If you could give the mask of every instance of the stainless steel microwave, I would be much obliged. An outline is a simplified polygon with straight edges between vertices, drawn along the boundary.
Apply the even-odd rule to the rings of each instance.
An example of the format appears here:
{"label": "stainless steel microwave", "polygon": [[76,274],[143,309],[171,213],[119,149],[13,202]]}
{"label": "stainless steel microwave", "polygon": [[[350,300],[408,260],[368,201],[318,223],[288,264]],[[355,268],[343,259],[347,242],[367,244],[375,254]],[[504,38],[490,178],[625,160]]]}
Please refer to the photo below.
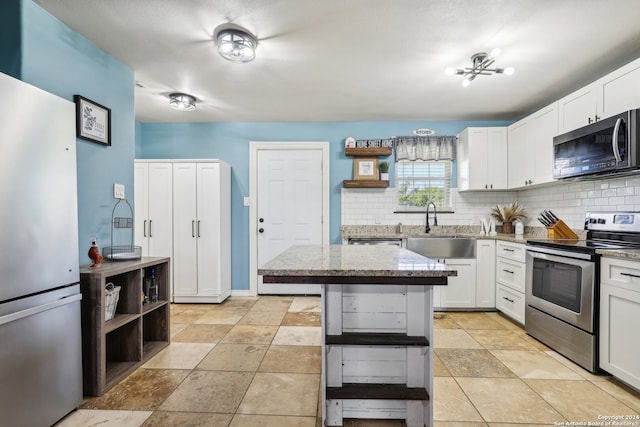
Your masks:
{"label": "stainless steel microwave", "polygon": [[586,178],[631,172],[637,169],[640,164],[637,146],[639,138],[640,109],[634,109],[599,121],[567,133],[554,137],[553,177],[557,179],[578,178]]}

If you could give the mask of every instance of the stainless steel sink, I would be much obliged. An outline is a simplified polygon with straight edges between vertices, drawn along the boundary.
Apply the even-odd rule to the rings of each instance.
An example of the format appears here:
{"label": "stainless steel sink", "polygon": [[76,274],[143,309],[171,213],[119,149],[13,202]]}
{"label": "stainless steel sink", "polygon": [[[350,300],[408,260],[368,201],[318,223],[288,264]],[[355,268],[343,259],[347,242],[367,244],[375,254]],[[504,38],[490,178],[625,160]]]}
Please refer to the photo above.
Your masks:
{"label": "stainless steel sink", "polygon": [[429,258],[475,258],[476,254],[475,252],[476,244],[475,239],[465,237],[447,236],[432,236],[428,237],[415,237],[407,238],[407,244],[406,248],[419,254]]}

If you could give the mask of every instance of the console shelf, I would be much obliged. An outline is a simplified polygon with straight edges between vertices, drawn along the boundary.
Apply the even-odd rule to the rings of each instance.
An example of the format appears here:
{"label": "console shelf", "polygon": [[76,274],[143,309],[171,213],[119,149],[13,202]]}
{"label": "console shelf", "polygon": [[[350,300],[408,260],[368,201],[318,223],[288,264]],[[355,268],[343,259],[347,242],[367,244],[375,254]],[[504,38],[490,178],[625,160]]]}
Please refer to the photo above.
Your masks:
{"label": "console shelf", "polygon": [[[119,262],[107,262],[96,268],[81,267],[80,278],[82,297],[82,315],[83,390],[85,395],[100,396],[168,345],[170,340],[169,324],[169,258],[144,257],[140,260]],[[115,315],[111,320],[105,321],[105,289],[107,282],[121,287]],[[151,268],[155,269],[158,286],[158,302],[143,305],[143,278],[151,274]]]}

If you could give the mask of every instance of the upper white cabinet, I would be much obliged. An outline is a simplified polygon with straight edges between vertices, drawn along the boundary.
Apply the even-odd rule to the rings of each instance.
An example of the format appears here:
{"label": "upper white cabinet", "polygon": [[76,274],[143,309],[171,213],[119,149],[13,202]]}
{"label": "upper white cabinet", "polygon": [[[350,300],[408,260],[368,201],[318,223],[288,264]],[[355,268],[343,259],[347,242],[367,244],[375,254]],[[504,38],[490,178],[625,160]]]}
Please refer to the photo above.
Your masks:
{"label": "upper white cabinet", "polygon": [[458,170],[458,191],[481,190],[500,190],[507,189],[507,127],[471,127],[463,130],[459,135],[459,145],[457,166]]}
{"label": "upper white cabinet", "polygon": [[611,73],[559,100],[559,135],[587,125],[601,119],[632,109],[640,107],[640,58]]}
{"label": "upper white cabinet", "polygon": [[173,252],[172,239],[172,214],[173,210],[172,189],[172,164],[167,162],[159,162],[135,161],[134,170],[134,208],[135,212],[134,227],[134,241],[136,245],[141,246],[143,256],[154,256],[171,257]]}
{"label": "upper white cabinet", "polygon": [[173,240],[174,301],[179,303],[196,302],[221,302],[230,295],[230,231],[231,227],[230,194],[230,169],[228,164],[218,161],[202,162],[175,162],[173,168],[174,211]]}
{"label": "upper white cabinet", "polygon": [[509,126],[508,131],[508,189],[516,189],[549,183],[553,181],[552,173],[553,169],[553,138],[558,132],[558,104],[554,103],[542,109]]}

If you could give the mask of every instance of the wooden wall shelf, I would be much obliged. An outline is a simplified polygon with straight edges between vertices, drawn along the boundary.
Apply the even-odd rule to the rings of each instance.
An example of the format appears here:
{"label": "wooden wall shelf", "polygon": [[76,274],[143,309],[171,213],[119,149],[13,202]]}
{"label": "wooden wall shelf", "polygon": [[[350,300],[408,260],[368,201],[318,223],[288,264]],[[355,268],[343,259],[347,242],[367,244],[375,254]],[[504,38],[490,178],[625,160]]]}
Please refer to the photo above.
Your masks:
{"label": "wooden wall shelf", "polygon": [[375,180],[343,180],[343,187],[346,188],[387,188],[389,185],[389,181]]}
{"label": "wooden wall shelf", "polygon": [[383,147],[381,148],[345,148],[345,154],[348,156],[365,156],[369,157],[384,156],[390,156],[392,153],[392,147]]}

